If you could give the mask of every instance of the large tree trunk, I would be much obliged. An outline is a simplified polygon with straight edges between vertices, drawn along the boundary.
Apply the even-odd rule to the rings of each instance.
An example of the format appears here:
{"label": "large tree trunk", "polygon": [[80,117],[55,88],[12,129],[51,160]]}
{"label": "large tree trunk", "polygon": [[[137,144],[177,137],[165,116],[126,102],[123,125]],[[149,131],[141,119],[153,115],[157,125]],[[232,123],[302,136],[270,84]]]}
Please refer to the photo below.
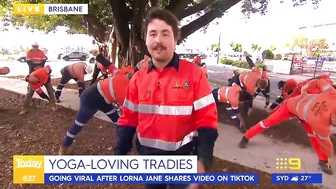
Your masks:
{"label": "large tree trunk", "polygon": [[114,65],[116,63],[117,47],[117,42],[115,32],[114,30],[111,37],[112,38],[111,40],[112,46],[110,55],[111,57],[111,61]]}
{"label": "large tree trunk", "polygon": [[146,49],[142,34],[142,23],[145,14],[146,6],[148,2],[148,0],[136,0],[138,1],[133,1],[132,5],[135,9],[135,11],[131,20],[131,28],[129,42],[129,49],[128,60],[127,64],[133,66],[134,66],[144,57]]}

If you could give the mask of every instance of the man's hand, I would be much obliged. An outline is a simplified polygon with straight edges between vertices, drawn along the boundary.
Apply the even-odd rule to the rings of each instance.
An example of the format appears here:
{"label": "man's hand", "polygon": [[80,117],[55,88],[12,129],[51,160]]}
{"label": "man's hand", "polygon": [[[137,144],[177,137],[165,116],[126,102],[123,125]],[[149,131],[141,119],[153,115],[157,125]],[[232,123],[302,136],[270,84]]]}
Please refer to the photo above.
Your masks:
{"label": "man's hand", "polygon": [[152,59],[148,56],[146,55],[145,55],[143,60],[142,58],[142,60],[138,62],[136,66],[137,66],[139,70],[141,69],[148,64],[151,60]]}

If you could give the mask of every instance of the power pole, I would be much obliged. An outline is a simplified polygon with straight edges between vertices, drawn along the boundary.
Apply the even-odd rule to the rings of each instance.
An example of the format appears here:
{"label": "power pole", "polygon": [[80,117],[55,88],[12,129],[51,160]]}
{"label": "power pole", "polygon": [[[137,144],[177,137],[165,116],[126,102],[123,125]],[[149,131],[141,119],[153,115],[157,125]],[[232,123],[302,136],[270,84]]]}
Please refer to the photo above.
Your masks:
{"label": "power pole", "polygon": [[219,64],[219,61],[220,49],[221,51],[220,47],[220,43],[221,39],[220,41],[221,37],[221,31],[219,34],[218,46],[217,59],[217,64]]}

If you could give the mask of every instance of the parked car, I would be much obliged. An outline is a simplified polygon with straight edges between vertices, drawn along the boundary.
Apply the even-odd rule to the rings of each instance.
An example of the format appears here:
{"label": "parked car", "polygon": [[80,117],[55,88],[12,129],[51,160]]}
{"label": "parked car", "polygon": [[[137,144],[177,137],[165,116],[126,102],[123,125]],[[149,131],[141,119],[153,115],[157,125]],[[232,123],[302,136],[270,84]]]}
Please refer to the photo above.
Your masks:
{"label": "parked car", "polygon": [[80,52],[72,52],[70,53],[65,53],[62,55],[61,56],[63,60],[68,61],[72,59],[79,59],[83,61],[86,61],[87,58],[89,58],[89,54],[88,53]]}

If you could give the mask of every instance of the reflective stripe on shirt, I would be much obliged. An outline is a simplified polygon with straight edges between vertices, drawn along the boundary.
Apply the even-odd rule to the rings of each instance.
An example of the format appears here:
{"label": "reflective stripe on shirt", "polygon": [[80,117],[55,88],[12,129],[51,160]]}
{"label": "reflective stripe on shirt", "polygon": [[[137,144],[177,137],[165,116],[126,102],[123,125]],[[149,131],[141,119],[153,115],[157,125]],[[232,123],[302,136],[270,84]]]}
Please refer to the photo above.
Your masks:
{"label": "reflective stripe on shirt", "polygon": [[158,139],[154,139],[142,137],[141,137],[138,132],[137,135],[139,141],[141,145],[149,147],[163,150],[168,151],[175,151],[186,144],[190,143],[193,139],[194,134],[195,136],[195,131],[193,131],[185,136],[182,140],[175,142],[170,142]]}
{"label": "reflective stripe on shirt", "polygon": [[199,99],[194,101],[193,103],[195,111],[199,110],[200,109],[204,108],[213,103],[215,103],[215,101],[212,94],[209,94]]}
{"label": "reflective stripe on shirt", "polygon": [[322,88],[322,92],[324,92],[331,88],[333,86],[329,85],[327,85]]}
{"label": "reflective stripe on shirt", "polygon": [[[113,77],[109,78],[108,79],[108,86],[109,90],[108,90],[111,96],[114,100],[116,100],[115,93],[114,95],[113,82]],[[97,85],[97,88],[99,92],[104,99],[106,103],[111,104],[112,102],[111,103],[105,95],[101,86],[101,82],[100,81]]]}
{"label": "reflective stripe on shirt", "polygon": [[[309,99],[307,103],[304,105],[301,117],[298,115],[301,119],[307,121],[307,114],[309,106],[315,101],[318,96],[316,95],[315,95],[310,99]],[[309,97],[312,97],[310,96],[306,96],[302,98],[301,98],[297,105],[296,106],[296,110],[297,114],[300,114],[299,110],[300,110],[302,102]]]}
{"label": "reflective stripe on shirt", "polygon": [[130,101],[126,99],[125,98],[124,104],[123,106],[135,112],[151,114],[168,115],[172,115],[176,116],[181,115],[191,115],[192,113],[193,107],[194,106],[194,108],[196,111],[214,103],[215,103],[214,99],[212,95],[213,94],[210,94],[206,96],[193,102],[193,105],[193,106],[179,106],[165,105],[157,105],[139,104],[135,104]]}

